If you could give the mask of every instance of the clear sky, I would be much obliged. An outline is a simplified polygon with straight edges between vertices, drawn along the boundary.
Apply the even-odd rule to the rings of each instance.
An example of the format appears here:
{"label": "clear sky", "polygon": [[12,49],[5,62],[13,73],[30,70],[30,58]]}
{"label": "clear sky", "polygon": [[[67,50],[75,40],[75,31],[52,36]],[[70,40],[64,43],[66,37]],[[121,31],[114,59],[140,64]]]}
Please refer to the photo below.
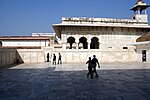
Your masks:
{"label": "clear sky", "polygon": [[[0,36],[30,36],[34,32],[54,32],[53,27],[52,29],[52,24],[56,24],[61,22],[61,17],[91,17],[112,18],[132,18],[133,16],[133,12],[129,10],[134,6],[134,4],[138,1],[136,0],[0,0]],[[150,4],[150,0],[142,0],[148,4]],[[150,7],[147,12],[149,16],[150,14]],[[149,22],[150,20],[150,15],[149,17]]]}

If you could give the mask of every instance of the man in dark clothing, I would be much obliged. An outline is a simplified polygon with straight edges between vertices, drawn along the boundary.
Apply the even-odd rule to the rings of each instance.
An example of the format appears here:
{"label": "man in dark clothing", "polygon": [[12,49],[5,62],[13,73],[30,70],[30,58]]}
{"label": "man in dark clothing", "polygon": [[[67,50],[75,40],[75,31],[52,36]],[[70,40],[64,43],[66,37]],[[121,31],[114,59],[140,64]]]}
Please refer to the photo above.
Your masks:
{"label": "man in dark clothing", "polygon": [[58,61],[58,65],[59,63],[62,64],[61,58],[61,54],[59,53]]}
{"label": "man in dark clothing", "polygon": [[50,57],[48,52],[47,55],[47,62],[49,62],[49,57]]}
{"label": "man in dark clothing", "polygon": [[56,56],[57,55],[53,54],[53,66],[55,64],[56,66]]}
{"label": "man in dark clothing", "polygon": [[88,78],[90,74],[91,78],[92,79],[93,79],[93,75],[92,66],[91,57],[89,57],[89,60],[85,63],[88,64],[88,70],[89,72],[88,71],[87,76]]}
{"label": "man in dark clothing", "polygon": [[100,64],[99,64],[98,60],[95,55],[93,55],[94,59],[93,57],[92,62],[93,72],[95,72],[97,78],[98,76],[96,69],[96,67],[97,63],[99,68],[100,68]]}

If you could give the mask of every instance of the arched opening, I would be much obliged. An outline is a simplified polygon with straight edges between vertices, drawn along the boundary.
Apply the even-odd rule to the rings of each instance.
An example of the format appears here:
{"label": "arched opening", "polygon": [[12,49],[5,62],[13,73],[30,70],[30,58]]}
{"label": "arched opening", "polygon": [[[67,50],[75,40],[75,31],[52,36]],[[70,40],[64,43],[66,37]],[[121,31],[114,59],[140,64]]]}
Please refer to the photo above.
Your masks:
{"label": "arched opening", "polygon": [[70,45],[69,49],[73,49],[72,48],[73,43],[75,43],[75,38],[74,37],[70,37],[67,39],[67,43],[71,44]]}
{"label": "arched opening", "polygon": [[0,47],[2,47],[2,42],[0,40]]}
{"label": "arched opening", "polygon": [[91,40],[90,49],[99,49],[99,41],[98,43],[99,39],[97,37],[93,37]]}
{"label": "arched opening", "polygon": [[[83,37],[82,36],[79,40],[79,44],[82,43],[83,45],[83,49],[88,49],[88,47],[87,38]],[[80,47],[79,46],[79,48],[80,48]]]}

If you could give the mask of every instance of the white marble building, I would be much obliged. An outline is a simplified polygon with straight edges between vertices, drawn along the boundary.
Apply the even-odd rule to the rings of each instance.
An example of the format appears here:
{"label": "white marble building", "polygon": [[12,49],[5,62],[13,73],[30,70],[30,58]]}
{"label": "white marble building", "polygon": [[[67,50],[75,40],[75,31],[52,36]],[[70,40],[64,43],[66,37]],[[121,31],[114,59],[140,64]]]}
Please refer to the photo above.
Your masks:
{"label": "white marble building", "polygon": [[141,0],[139,0],[134,6],[134,7],[130,9],[133,10],[134,14],[133,18],[129,19],[123,19],[103,18],[91,18],[81,17],[79,18],[75,17],[71,17],[65,18],[63,16],[61,23],[57,24],[53,24],[53,27],[57,35],[61,40],[63,50],[58,49],[60,50],[55,49],[55,52],[61,51],[64,55],[64,60],[67,62],[85,61],[88,56],[93,56],[91,55],[96,54],[100,61],[105,62],[128,62],[126,61],[132,62],[139,61],[137,57],[136,46],[132,45],[129,44],[134,43],[135,43],[137,39],[138,38],[143,35],[148,35],[150,30],[150,26],[148,24],[148,18],[147,9],[150,5],[148,5]]}

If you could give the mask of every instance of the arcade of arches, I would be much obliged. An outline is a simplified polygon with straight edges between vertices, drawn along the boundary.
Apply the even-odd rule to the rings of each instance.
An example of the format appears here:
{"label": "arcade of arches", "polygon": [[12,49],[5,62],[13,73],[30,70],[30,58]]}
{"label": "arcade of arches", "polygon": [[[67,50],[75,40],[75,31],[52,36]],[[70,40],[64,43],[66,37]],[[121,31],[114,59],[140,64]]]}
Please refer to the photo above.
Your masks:
{"label": "arcade of arches", "polygon": [[[89,43],[86,37],[82,37],[78,39],[80,40],[77,40],[73,37],[72,36],[67,39],[67,44],[69,44],[69,49],[72,49],[74,46],[74,48],[83,49],[99,49],[99,43],[100,45],[99,40],[97,37],[93,37],[90,41]],[[80,42],[75,42],[78,41]]]}

